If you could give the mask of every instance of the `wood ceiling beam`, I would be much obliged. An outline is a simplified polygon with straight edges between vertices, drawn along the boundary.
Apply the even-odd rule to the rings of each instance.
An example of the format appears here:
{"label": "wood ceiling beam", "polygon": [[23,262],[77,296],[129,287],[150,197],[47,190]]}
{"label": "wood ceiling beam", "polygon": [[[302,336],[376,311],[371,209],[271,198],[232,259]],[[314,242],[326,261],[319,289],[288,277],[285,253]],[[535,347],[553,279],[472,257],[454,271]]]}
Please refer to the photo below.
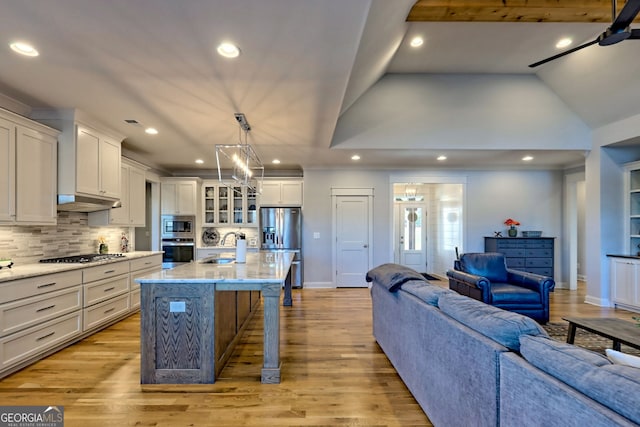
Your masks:
{"label": "wood ceiling beam", "polygon": [[[467,22],[471,21],[484,22],[545,22],[612,23],[612,5],[611,0],[417,0],[408,15],[407,21],[421,22],[426,21],[458,21]],[[616,13],[620,12],[626,1],[622,0],[618,0]]]}

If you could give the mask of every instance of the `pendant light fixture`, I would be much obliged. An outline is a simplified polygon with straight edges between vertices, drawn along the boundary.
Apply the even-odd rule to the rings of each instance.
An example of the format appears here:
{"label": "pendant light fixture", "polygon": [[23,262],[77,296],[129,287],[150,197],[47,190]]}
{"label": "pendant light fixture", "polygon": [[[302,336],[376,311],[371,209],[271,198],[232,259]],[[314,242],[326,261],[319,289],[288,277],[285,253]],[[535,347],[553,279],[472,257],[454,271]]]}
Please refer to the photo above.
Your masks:
{"label": "pendant light fixture", "polygon": [[[257,192],[261,191],[261,183],[264,177],[264,167],[258,156],[254,150],[248,143],[248,134],[251,128],[243,113],[236,113],[235,116],[239,126],[239,144],[219,144],[215,146],[218,177],[220,183],[235,191],[239,188],[247,188]],[[244,142],[242,137],[244,132]]]}

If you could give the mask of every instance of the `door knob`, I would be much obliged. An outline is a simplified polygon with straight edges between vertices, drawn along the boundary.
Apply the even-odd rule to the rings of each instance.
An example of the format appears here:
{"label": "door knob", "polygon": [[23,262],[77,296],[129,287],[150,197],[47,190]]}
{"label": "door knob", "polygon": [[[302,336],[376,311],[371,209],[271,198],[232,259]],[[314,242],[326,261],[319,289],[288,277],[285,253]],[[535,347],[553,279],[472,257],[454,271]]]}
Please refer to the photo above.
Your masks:
{"label": "door knob", "polygon": [[366,244],[362,246],[364,247],[362,248],[368,248],[368,245]]}

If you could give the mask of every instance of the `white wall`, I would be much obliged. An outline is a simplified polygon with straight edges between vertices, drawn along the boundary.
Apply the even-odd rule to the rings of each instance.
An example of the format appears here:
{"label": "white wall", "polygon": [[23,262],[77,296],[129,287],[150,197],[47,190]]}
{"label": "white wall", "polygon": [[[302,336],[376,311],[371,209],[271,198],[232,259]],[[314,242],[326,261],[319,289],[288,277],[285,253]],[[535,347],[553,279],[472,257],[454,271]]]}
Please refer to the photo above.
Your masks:
{"label": "white wall", "polygon": [[[505,230],[504,220],[510,217],[522,222],[521,230],[542,230],[544,236],[556,236],[556,280],[562,280],[566,272],[560,271],[560,249],[561,245],[563,180],[561,171],[395,171],[305,170],[304,177],[303,248],[305,265],[304,282],[311,284],[330,284],[332,279],[331,264],[332,246],[330,241],[332,212],[330,193],[331,188],[374,188],[374,209],[373,266],[393,261],[392,240],[392,213],[393,205],[390,178],[408,175],[451,177],[455,180],[466,179],[465,252],[484,251],[484,237],[493,235],[494,231]],[[321,239],[313,239],[313,232],[320,232]]]}

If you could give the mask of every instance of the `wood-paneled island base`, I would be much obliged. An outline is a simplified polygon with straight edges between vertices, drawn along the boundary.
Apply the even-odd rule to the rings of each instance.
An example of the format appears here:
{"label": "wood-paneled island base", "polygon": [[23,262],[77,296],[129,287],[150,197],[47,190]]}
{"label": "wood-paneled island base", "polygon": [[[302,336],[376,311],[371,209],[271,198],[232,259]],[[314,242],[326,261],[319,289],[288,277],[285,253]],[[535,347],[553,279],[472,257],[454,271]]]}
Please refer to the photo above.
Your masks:
{"label": "wood-paneled island base", "polygon": [[[280,336],[279,325],[280,295],[285,284],[284,305],[291,305],[291,286],[289,272],[294,255],[291,251],[248,253],[246,263],[213,264],[200,261],[135,279],[141,286],[141,384],[209,384],[215,382],[215,377],[221,370],[228,357],[221,356],[216,344],[216,336],[227,336],[230,344],[223,349],[225,354],[230,355],[239,335],[244,329],[242,325],[251,315],[241,316],[239,302],[247,300],[247,292],[250,308],[257,300],[257,291],[261,291],[264,302],[264,350],[261,383],[280,383]],[[225,320],[222,313],[236,303],[236,314],[231,321]]]}

